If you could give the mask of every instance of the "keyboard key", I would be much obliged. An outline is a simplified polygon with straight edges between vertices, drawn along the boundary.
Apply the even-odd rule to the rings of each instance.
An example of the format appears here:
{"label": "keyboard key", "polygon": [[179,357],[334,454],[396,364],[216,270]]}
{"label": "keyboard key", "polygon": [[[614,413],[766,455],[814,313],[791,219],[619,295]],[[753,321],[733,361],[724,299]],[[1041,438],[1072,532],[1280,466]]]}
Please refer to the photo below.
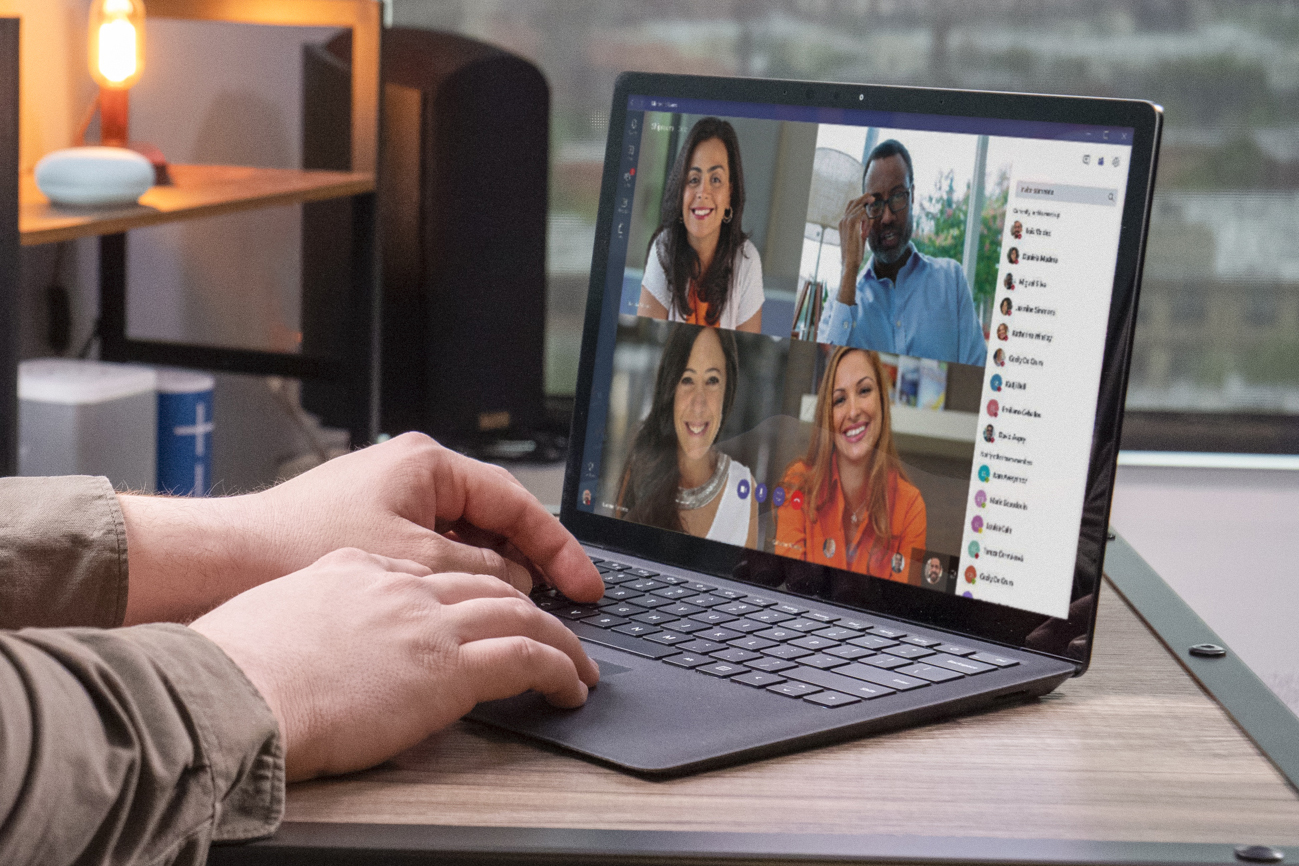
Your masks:
{"label": "keyboard key", "polygon": [[1020,663],[1016,660],[985,652],[979,652],[970,657],[974,660],[1004,668],[1015,666]]}
{"label": "keyboard key", "polygon": [[687,579],[681,577],[669,575],[658,575],[657,578],[660,582],[670,585],[677,585],[687,583]]}
{"label": "keyboard key", "polygon": [[662,660],[666,663],[685,668],[695,668],[714,661],[707,657],[694,654],[684,653],[683,654],[668,657]]}
{"label": "keyboard key", "polygon": [[571,606],[567,599],[550,596],[543,596],[534,598],[534,602],[538,608],[547,611],[553,611],[557,609]]}
{"label": "keyboard key", "polygon": [[690,636],[670,631],[661,631],[643,638],[647,641],[665,645],[674,645],[691,640]]}
{"label": "keyboard key", "polygon": [[728,642],[734,639],[742,637],[742,634],[728,629],[724,627],[714,627],[696,634],[697,637],[718,642]]}
{"label": "keyboard key", "polygon": [[907,633],[893,628],[878,625],[873,628],[873,633],[882,637],[892,639],[899,639],[906,637]]}
{"label": "keyboard key", "polygon": [[624,571],[632,568],[629,565],[612,561],[606,561],[601,564],[601,568],[606,571]]}
{"label": "keyboard key", "polygon": [[827,624],[835,622],[837,617],[827,614],[819,612],[805,612],[803,615],[804,618]]}
{"label": "keyboard key", "polygon": [[812,633],[815,635],[837,641],[845,641],[854,638],[858,638],[864,636],[861,632],[839,626],[832,626],[832,627],[821,629]]}
{"label": "keyboard key", "polygon": [[571,620],[578,620],[599,613],[594,606],[582,605],[572,605],[570,601],[569,606],[557,608],[550,612],[561,618]]}
{"label": "keyboard key", "polygon": [[690,595],[682,600],[701,607],[711,608],[728,603],[728,600],[720,596],[711,594],[702,594],[698,595]]}
{"label": "keyboard key", "polygon": [[873,623],[857,619],[845,618],[838,620],[837,624],[841,627],[863,632],[868,631],[873,627]]}
{"label": "keyboard key", "polygon": [[624,585],[632,589],[642,592],[648,592],[658,589],[663,588],[665,585],[658,581],[651,578],[642,578],[637,580],[629,582]]}
{"label": "keyboard key", "polygon": [[918,646],[908,645],[900,645],[892,647],[886,648],[882,651],[901,658],[912,659],[918,659],[933,655],[933,651]]}
{"label": "keyboard key", "polygon": [[889,670],[910,664],[909,660],[890,655],[875,655],[860,659],[861,662],[883,669]]}
{"label": "keyboard key", "polygon": [[896,673],[903,675],[921,678],[933,682],[945,682],[950,680],[963,678],[962,675],[948,669],[927,664],[920,663],[897,669]]}
{"label": "keyboard key", "polygon": [[729,677],[735,674],[745,671],[746,669],[739,665],[725,662],[716,663],[695,668],[697,671],[718,677]]}
{"label": "keyboard key", "polygon": [[697,638],[695,638],[688,642],[680,644],[680,648],[684,651],[690,653],[709,654],[725,648],[724,644],[714,642]]}
{"label": "keyboard key", "polygon": [[606,589],[604,596],[605,600],[620,601],[637,601],[642,598],[642,595],[633,590],[623,587],[617,587],[610,589]]}
{"label": "keyboard key", "polygon": [[596,626],[600,628],[612,628],[612,627],[626,624],[628,620],[624,618],[604,613],[598,615],[585,618],[581,621],[587,624]]}
{"label": "keyboard key", "polygon": [[769,672],[755,671],[738,676],[732,678],[732,681],[759,688],[777,684],[785,682],[785,678]]}
{"label": "keyboard key", "polygon": [[840,645],[835,641],[812,635],[808,635],[789,641],[791,645],[818,651],[831,648]]}
{"label": "keyboard key", "polygon": [[738,664],[756,659],[761,658],[759,653],[733,647],[710,653],[712,657],[720,660]]}
{"label": "keyboard key", "polygon": [[781,642],[795,639],[804,636],[802,633],[777,626],[763,631],[757,632],[757,636],[766,639]]}
{"label": "keyboard key", "polygon": [[925,648],[931,648],[939,645],[941,641],[914,635],[911,635],[900,639],[902,643],[906,643]]}
{"label": "keyboard key", "polygon": [[896,641],[889,640],[872,634],[859,638],[852,639],[846,642],[852,645],[871,650],[879,650],[897,645]]}
{"label": "keyboard key", "polygon": [[735,590],[718,588],[712,591],[712,594],[729,600],[741,600],[746,598],[745,594]]}
{"label": "keyboard key", "polygon": [[779,603],[770,609],[795,616],[798,616],[806,612],[806,608],[787,603]]}
{"label": "keyboard key", "polygon": [[657,633],[660,629],[654,626],[645,624],[632,622],[627,624],[614,627],[613,631],[637,637],[649,635]]}
{"label": "keyboard key", "polygon": [[805,701],[828,707],[835,707],[848,705],[860,702],[859,698],[846,695],[831,691],[824,691],[803,697]]}
{"label": "keyboard key", "polygon": [[756,651],[765,649],[777,645],[776,641],[767,639],[758,635],[747,635],[732,640],[728,642],[731,646],[746,650],[752,650]]}
{"label": "keyboard key", "polygon": [[760,610],[760,608],[743,602],[736,601],[716,607],[715,609],[736,616],[740,616]]}
{"label": "keyboard key", "polygon": [[767,687],[767,691],[795,698],[802,697],[819,691],[818,688],[802,682],[787,682],[780,684]]}
{"label": "keyboard key", "polygon": [[822,669],[830,669],[850,663],[846,659],[838,658],[823,653],[819,653],[814,655],[798,659],[799,664],[806,665]]}
{"label": "keyboard key", "polygon": [[608,614],[628,618],[646,612],[645,609],[625,602],[615,602],[611,604],[603,604],[598,605],[602,612]]}
{"label": "keyboard key", "polygon": [[601,558],[598,558],[594,556],[589,556],[590,560],[594,565],[598,565],[606,561]]}
{"label": "keyboard key", "polygon": [[901,691],[909,690],[929,685],[928,681],[899,674],[895,671],[884,670],[864,664],[855,663],[836,669],[835,674],[847,676]]}
{"label": "keyboard key", "polygon": [[819,630],[823,628],[825,624],[802,618],[782,622],[781,627],[806,633],[810,633]]}
{"label": "keyboard key", "polygon": [[942,644],[935,647],[936,652],[945,653],[957,656],[968,656],[973,654],[976,650],[957,645],[947,644]]}
{"label": "keyboard key", "polygon": [[717,587],[705,583],[688,581],[682,585],[698,593],[706,593],[715,589]]}
{"label": "keyboard key", "polygon": [[716,611],[707,611],[691,616],[689,619],[709,625],[722,625],[734,621],[736,617]]}
{"label": "keyboard key", "polygon": [[777,646],[762,650],[762,654],[772,657],[788,660],[796,659],[813,654],[812,651],[788,645],[777,645]]}
{"label": "keyboard key", "polygon": [[748,661],[745,666],[763,672],[773,673],[796,667],[796,662],[772,658],[764,657]]}
{"label": "keyboard key", "polygon": [[678,603],[658,608],[656,612],[665,613],[679,617],[684,617],[701,612],[705,609],[686,603],[678,602]]}
{"label": "keyboard key", "polygon": [[615,571],[611,572],[602,573],[602,578],[605,584],[610,586],[618,585],[638,579],[626,572]]}
{"label": "keyboard key", "polygon": [[744,600],[749,603],[759,607],[768,608],[773,606],[779,603],[775,600],[756,596],[748,595]]}
{"label": "keyboard key", "polygon": [[768,627],[767,624],[747,619],[741,619],[727,624],[727,628],[744,633],[760,632]]}
{"label": "keyboard key", "polygon": [[678,652],[672,648],[652,643],[645,639],[617,633],[613,630],[604,630],[586,625],[580,622],[574,622],[568,627],[580,638],[600,645],[620,649],[635,655],[652,659],[658,659]]}
{"label": "keyboard key", "polygon": [[713,628],[709,624],[697,622],[689,619],[681,619],[670,626],[675,630],[692,634],[696,632]]}
{"label": "keyboard key", "polygon": [[823,651],[829,655],[848,660],[854,660],[874,655],[872,651],[852,646],[841,646],[843,645]]}
{"label": "keyboard key", "polygon": [[967,675],[975,675],[998,669],[994,666],[977,661],[973,659],[947,655],[938,655],[926,660],[927,664],[943,667]]}
{"label": "keyboard key", "polygon": [[660,576],[658,572],[641,568],[630,568],[626,572],[636,577],[649,578]]}
{"label": "keyboard key", "polygon": [[755,621],[772,625],[794,618],[789,615],[769,610],[764,610],[760,612],[747,615],[747,618]]}
{"label": "keyboard key", "polygon": [[673,623],[677,618],[670,615],[656,611],[650,611],[645,613],[636,615],[630,618],[637,622],[650,625],[661,626]]}
{"label": "keyboard key", "polygon": [[664,598],[675,601],[679,600],[684,597],[694,595],[692,591],[682,586],[667,586],[660,589],[653,590],[651,594]]}
{"label": "keyboard key", "polygon": [[806,683],[861,698],[872,699],[892,693],[893,689],[881,685],[843,676],[839,673],[804,667],[799,667],[782,672],[789,679]]}
{"label": "keyboard key", "polygon": [[634,599],[629,599],[640,606],[653,609],[675,603],[671,600],[652,595],[641,595]]}

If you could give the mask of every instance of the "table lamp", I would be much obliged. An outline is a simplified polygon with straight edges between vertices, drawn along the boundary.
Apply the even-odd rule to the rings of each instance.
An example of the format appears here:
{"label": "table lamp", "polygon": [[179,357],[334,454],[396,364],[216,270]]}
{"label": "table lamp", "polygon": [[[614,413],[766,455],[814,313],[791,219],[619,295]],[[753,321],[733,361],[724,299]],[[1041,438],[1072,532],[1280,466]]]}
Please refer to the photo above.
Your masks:
{"label": "table lamp", "polygon": [[140,80],[144,63],[144,30],[145,10],[142,0],[93,0],[90,11],[89,34],[89,63],[92,76],[100,88],[101,143],[107,146],[126,147],[129,139],[129,89]]}

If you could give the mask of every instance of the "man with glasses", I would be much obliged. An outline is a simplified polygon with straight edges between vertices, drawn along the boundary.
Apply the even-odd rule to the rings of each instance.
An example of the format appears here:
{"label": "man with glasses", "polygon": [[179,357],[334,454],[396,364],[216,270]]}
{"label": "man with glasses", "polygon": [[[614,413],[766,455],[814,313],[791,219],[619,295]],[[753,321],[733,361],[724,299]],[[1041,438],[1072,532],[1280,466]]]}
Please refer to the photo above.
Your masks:
{"label": "man with glasses", "polygon": [[[986,342],[974,308],[970,287],[961,264],[953,259],[931,257],[916,250],[912,244],[914,192],[914,174],[910,154],[900,142],[890,139],[877,145],[867,157],[862,196],[849,202],[839,227],[843,268],[838,295],[826,305],[818,330],[818,341],[980,366],[986,362]],[[861,270],[866,243],[873,254],[865,270]]]}

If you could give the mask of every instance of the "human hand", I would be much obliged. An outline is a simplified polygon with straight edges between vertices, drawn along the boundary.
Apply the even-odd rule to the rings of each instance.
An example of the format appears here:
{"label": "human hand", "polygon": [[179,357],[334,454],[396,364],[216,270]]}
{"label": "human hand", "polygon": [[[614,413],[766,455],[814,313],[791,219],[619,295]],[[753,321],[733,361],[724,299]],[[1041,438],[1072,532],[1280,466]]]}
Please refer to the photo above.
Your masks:
{"label": "human hand", "polygon": [[555,587],[574,600],[593,601],[603,595],[603,582],[576,540],[526,489],[503,468],[476,461],[443,447],[424,434],[408,433],[386,442],[340,457],[258,495],[278,576],[303,567],[332,550],[348,545],[392,557],[415,560],[437,572],[463,572],[494,575],[526,593],[536,580]]}
{"label": "human hand", "polygon": [[267,702],[280,725],[290,782],[370,767],[415,744],[464,715],[478,702],[508,697],[533,689],[557,707],[579,707],[600,675],[575,636],[556,619],[535,607],[525,596],[491,575],[434,574],[419,564],[346,549],[328,554],[306,568],[242,593],[190,625],[218,645],[240,667]]}
{"label": "human hand", "polygon": [[[841,284],[839,296],[840,303],[851,304],[855,303],[855,291],[857,274],[861,267],[865,253],[864,235],[870,221],[865,211],[867,205],[872,198],[870,193],[849,201],[839,225],[840,245],[842,268]],[[845,287],[848,293],[845,298]]]}

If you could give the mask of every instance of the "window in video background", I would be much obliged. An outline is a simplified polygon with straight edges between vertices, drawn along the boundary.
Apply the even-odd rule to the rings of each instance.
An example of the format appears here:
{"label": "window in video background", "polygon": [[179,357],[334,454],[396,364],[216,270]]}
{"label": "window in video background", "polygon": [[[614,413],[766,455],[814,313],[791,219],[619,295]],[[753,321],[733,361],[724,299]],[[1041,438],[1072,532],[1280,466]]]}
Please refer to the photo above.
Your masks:
{"label": "window in video background", "polygon": [[1146,98],[1167,108],[1159,179],[1150,232],[1129,408],[1229,412],[1299,413],[1299,222],[1299,77],[1293,73],[1299,50],[1299,6],[1285,1],[1202,4],[1140,0],[1045,0],[1008,6],[999,0],[899,3],[840,0],[722,4],[696,0],[667,4],[578,0],[535,4],[393,0],[394,24],[444,28],[502,45],[538,63],[552,85],[552,173],[549,247],[548,388],[553,393],[573,393],[613,80],[623,69]]}

